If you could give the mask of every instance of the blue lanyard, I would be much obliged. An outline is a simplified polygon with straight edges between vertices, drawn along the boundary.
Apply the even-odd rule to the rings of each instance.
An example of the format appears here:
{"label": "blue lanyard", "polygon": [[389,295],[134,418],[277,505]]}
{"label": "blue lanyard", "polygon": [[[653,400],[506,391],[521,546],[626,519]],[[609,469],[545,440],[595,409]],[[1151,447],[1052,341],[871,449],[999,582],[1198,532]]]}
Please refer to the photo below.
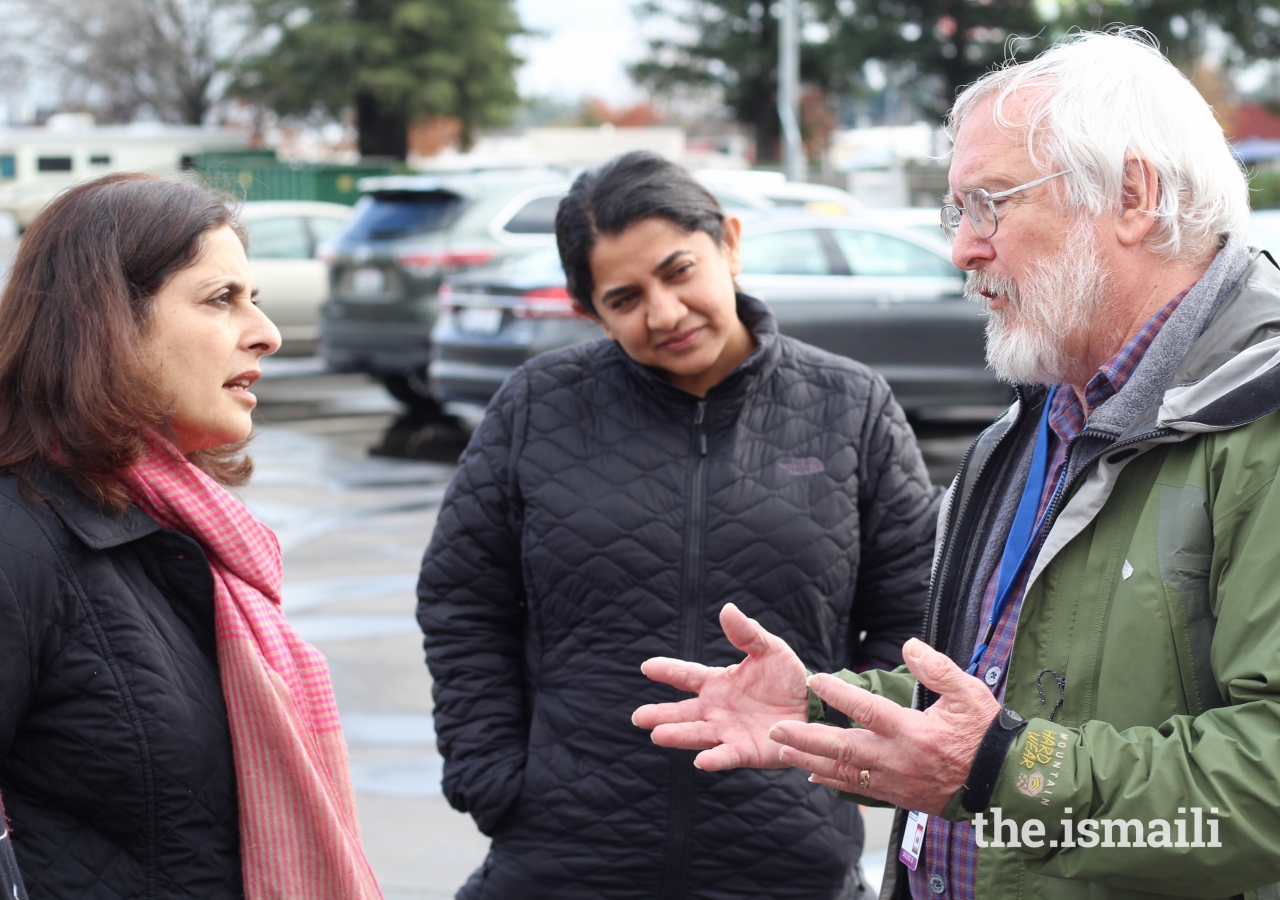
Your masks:
{"label": "blue lanyard", "polygon": [[986,623],[981,642],[976,648],[967,670],[968,674],[975,675],[994,636],[996,627],[1014,592],[1013,588],[1026,560],[1035,537],[1043,523],[1035,521],[1047,474],[1049,431],[1048,423],[1050,408],[1057,389],[1055,385],[1046,397],[1040,419],[1031,465],[1015,517],[1005,544],[1000,564],[996,598]]}

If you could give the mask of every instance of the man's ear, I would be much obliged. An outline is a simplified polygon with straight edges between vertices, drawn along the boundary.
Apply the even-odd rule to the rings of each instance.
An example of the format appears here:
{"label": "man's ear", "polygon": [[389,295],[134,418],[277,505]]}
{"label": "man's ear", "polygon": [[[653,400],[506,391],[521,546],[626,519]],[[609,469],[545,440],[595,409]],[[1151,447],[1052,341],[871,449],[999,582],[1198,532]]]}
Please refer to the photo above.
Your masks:
{"label": "man's ear", "polygon": [[1146,238],[1156,224],[1155,212],[1159,197],[1160,186],[1158,173],[1150,161],[1140,157],[1127,157],[1124,163],[1121,191],[1121,203],[1119,215],[1116,222],[1116,233],[1119,243],[1126,247],[1135,246]]}

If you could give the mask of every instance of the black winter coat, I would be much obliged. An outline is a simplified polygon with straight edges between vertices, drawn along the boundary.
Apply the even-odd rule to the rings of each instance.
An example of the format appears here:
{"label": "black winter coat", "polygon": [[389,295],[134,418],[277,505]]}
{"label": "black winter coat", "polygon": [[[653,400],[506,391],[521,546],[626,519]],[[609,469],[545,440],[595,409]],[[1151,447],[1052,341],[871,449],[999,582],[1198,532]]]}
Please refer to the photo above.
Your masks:
{"label": "black winter coat", "polygon": [[675,656],[723,666],[742,660],[718,627],[718,612],[729,600],[788,642],[811,670],[833,671],[870,657],[899,661],[901,644],[920,630],[939,503],[910,430],[884,381],[864,366],[778,335],[773,317],[760,302],[740,296],[739,313],[759,344],[748,360],[700,400],[603,340],[538,356],[513,374],[495,397],[448,490],[422,569],[418,611],[434,682],[435,719],[447,797],[494,838],[489,856],[459,898],[665,898],[755,898],[819,900],[850,897],[863,834],[856,807],[807,782],[801,770],[699,772],[690,753],[659,748],[629,718],[638,705],[687,697],[643,677],[639,664],[651,656]]}
{"label": "black winter coat", "polygon": [[145,898],[231,898],[242,897],[236,786],[229,729],[216,656],[212,577],[202,548],[188,536],[164,529],[135,507],[122,517],[104,514],[66,484],[50,483],[46,506],[23,499],[11,475],[0,476],[0,783],[17,860],[32,900],[141,900]]}

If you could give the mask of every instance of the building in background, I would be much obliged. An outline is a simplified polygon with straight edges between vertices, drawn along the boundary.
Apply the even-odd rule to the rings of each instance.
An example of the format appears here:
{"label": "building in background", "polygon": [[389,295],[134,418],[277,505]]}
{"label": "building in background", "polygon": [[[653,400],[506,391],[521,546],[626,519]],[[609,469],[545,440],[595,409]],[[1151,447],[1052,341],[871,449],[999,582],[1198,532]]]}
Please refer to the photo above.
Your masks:
{"label": "building in background", "polygon": [[207,127],[146,123],[97,127],[89,114],[70,113],[51,116],[45,127],[0,127],[0,212],[8,212],[24,228],[56,194],[75,183],[116,171],[140,171],[172,176],[192,167],[200,153],[245,149],[248,141],[242,132]]}

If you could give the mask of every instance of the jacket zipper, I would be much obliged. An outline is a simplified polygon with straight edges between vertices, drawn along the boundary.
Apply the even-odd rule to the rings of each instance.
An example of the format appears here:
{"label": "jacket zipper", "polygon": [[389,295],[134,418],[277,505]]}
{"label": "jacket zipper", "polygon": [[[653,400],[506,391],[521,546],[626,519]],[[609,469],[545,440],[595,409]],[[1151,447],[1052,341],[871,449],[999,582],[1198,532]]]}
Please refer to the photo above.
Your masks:
{"label": "jacket zipper", "polygon": [[[967,497],[960,498],[960,504],[953,503],[952,510],[948,518],[946,539],[943,546],[943,559],[934,578],[930,597],[928,626],[926,630],[926,642],[931,646],[936,646],[939,625],[940,599],[955,556],[958,542],[954,531],[973,504],[974,498],[983,486],[982,481],[993,460],[1002,449],[1009,438],[1021,425],[1027,399],[1019,392],[1020,406],[1019,415],[983,460],[973,480],[973,486]],[[958,475],[962,484],[964,474],[970,463],[977,441],[975,441],[966,452],[958,470]]]}
{"label": "jacket zipper", "polygon": [[[937,628],[937,617],[933,612],[936,600],[950,570],[952,552],[955,543],[952,539],[956,525],[963,511],[967,510],[972,491],[970,497],[956,498],[961,502],[953,502],[948,515],[946,538],[943,545],[943,558],[939,565],[930,585],[929,626],[926,630],[926,642],[933,646],[936,640]],[[977,441],[975,440],[966,451],[957,472],[958,483],[963,483],[963,476],[970,463]],[[979,478],[986,467],[986,459],[978,472]]]}
{"label": "jacket zipper", "polygon": [[[684,567],[685,573],[677,659],[696,660],[700,651],[704,597],[702,572],[706,517],[707,467],[709,448],[708,401],[702,400],[697,403],[694,418],[694,464],[688,510]],[[672,758],[670,817],[662,887],[662,900],[680,900],[684,894],[684,884],[688,858],[688,836],[691,824],[693,799],[694,751],[677,751]]]}

